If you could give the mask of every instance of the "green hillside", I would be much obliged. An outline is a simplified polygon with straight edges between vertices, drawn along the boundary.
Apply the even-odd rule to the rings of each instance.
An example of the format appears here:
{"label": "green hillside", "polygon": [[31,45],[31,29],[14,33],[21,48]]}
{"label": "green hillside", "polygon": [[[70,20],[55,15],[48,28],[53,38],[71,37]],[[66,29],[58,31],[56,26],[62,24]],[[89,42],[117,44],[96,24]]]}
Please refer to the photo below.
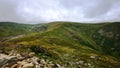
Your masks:
{"label": "green hillside", "polygon": [[13,36],[25,34],[31,31],[31,29],[32,25],[25,24],[21,24],[9,22],[0,22],[0,39],[4,38],[5,37]]}
{"label": "green hillside", "polygon": [[[39,25],[34,25],[34,27],[28,26],[28,25],[26,26],[28,27],[24,26],[29,29],[27,31],[30,29],[31,33],[27,34],[24,36],[20,38],[10,40],[5,42],[0,42],[1,50],[8,51],[12,50],[13,49],[18,51],[22,53],[35,52],[37,56],[43,58],[48,59],[65,66],[69,68],[76,68],[80,65],[84,68],[119,68],[120,66],[120,59],[115,57],[120,57],[120,46],[119,48],[120,42],[120,34],[119,30],[120,24],[118,23],[113,23],[89,24],[77,23],[69,22],[53,22],[51,23]],[[20,32],[20,34],[26,33],[26,29],[25,32]],[[84,62],[84,65],[80,64],[80,62]],[[6,45],[8,47],[6,47],[2,45]],[[13,33],[16,32],[15,30]],[[106,40],[103,40],[104,39]]]}
{"label": "green hillside", "polygon": [[109,54],[116,57],[120,57],[120,45],[119,47],[120,43],[120,23],[118,22],[114,22],[116,23],[109,23],[104,25],[98,29],[93,33],[92,38],[96,43],[98,45],[99,45],[100,48],[101,46],[101,52],[104,52],[105,54]]}

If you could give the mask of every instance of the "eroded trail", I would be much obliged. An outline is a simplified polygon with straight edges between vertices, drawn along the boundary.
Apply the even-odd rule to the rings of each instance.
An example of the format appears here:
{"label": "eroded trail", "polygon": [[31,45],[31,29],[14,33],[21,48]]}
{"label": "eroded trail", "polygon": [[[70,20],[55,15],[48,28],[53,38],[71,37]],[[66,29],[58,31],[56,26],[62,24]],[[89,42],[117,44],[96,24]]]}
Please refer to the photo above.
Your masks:
{"label": "eroded trail", "polygon": [[20,38],[26,35],[19,35],[17,36],[13,36],[7,37],[1,40],[0,41],[0,42],[4,42],[15,39]]}

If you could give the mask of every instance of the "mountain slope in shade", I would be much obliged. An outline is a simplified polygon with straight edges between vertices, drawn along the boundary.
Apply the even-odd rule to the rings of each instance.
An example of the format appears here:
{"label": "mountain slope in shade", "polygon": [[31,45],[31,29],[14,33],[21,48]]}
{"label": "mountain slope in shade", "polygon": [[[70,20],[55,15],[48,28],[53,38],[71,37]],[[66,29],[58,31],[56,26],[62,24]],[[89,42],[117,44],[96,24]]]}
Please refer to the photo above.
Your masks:
{"label": "mountain slope in shade", "polygon": [[[119,56],[120,52],[119,53],[120,47],[119,48],[120,42],[119,44],[120,40],[119,34],[120,35],[119,31],[120,27],[119,29],[120,24],[118,23],[110,23],[92,24],[73,23],[71,22],[52,22],[54,23],[50,23],[42,25],[34,25],[31,30],[33,32],[22,37],[1,43],[1,50],[6,50],[8,51],[14,49],[22,53],[27,53],[32,51],[36,53],[37,56],[48,59],[52,60],[57,63],[64,65],[66,65],[69,67],[78,67],[80,62],[83,62],[87,64],[85,65],[84,63],[83,67],[87,67],[91,68],[91,66],[95,67],[96,68],[115,68],[120,67],[120,60],[116,58],[114,57],[120,57]],[[6,45],[8,47],[2,47],[2,45]]]}
{"label": "mountain slope in shade", "polygon": [[120,43],[120,23],[118,22],[114,23],[109,23],[101,27],[100,29],[96,30],[92,36],[93,40],[95,41],[97,45],[99,45],[100,48],[101,46],[101,52],[104,52],[105,54],[109,54],[113,56],[120,57],[120,45],[119,47]]}

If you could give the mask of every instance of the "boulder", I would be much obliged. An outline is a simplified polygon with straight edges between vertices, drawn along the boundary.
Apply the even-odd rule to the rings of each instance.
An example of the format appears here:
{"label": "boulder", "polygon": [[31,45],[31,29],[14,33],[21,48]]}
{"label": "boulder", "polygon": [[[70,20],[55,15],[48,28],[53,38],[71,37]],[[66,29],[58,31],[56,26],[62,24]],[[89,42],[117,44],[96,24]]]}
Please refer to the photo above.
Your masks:
{"label": "boulder", "polygon": [[8,65],[11,65],[17,62],[17,58],[14,56],[9,56],[2,54],[0,54],[0,66],[2,66],[8,63]]}

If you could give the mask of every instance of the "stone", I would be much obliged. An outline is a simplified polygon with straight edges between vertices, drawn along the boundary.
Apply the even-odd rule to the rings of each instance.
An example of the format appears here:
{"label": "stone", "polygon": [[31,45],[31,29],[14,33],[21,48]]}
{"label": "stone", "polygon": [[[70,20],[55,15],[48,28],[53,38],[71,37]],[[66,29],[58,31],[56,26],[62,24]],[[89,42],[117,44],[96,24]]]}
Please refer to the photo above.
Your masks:
{"label": "stone", "polygon": [[28,64],[24,64],[22,68],[34,68],[34,64],[32,63],[26,63]]}
{"label": "stone", "polygon": [[18,66],[18,64],[15,64],[10,67],[12,68],[17,68]]}
{"label": "stone", "polygon": [[34,51],[33,53],[32,51],[30,54],[29,52],[29,57],[34,57],[35,55]]}
{"label": "stone", "polygon": [[21,66],[21,61],[18,61],[17,64],[17,68],[20,68]]}
{"label": "stone", "polygon": [[78,68],[83,68],[83,66],[79,65],[78,64]]}
{"label": "stone", "polygon": [[41,59],[40,63],[42,64],[46,64],[45,60],[43,59]]}
{"label": "stone", "polygon": [[92,66],[89,62],[88,65],[88,67],[91,67]]}
{"label": "stone", "polygon": [[40,68],[38,60],[40,59],[36,57],[32,57],[31,60],[31,61],[35,66],[35,68]]}
{"label": "stone", "polygon": [[62,67],[58,64],[55,64],[55,67],[60,68]]}
{"label": "stone", "polygon": [[20,66],[18,67],[23,67],[25,65],[29,63],[27,62],[24,61],[16,63]]}
{"label": "stone", "polygon": [[102,29],[98,31],[99,34],[103,36],[104,34],[104,29],[103,31]]}
{"label": "stone", "polygon": [[[65,68],[63,67],[59,64],[53,64],[53,62],[48,60],[40,59],[37,57],[35,57],[35,55],[32,51],[30,54],[29,52],[29,57],[23,57],[23,55],[17,53],[9,55],[1,54],[0,52],[0,68],[2,67],[3,68],[54,68],[52,67],[59,68]],[[14,53],[13,50],[12,53]]]}
{"label": "stone", "polygon": [[84,63],[84,66],[88,67],[88,63]]}
{"label": "stone", "polygon": [[17,52],[18,51],[12,50],[9,54],[9,56],[16,56]]}
{"label": "stone", "polygon": [[97,57],[95,56],[90,56],[90,58],[95,59]]}
{"label": "stone", "polygon": [[24,59],[25,58],[20,55],[21,54],[16,54],[17,59],[20,60]]}
{"label": "stone", "polygon": [[9,65],[16,63],[17,59],[15,56],[9,56],[2,54],[0,54],[0,66],[4,65],[8,63],[9,63]]}
{"label": "stone", "polygon": [[84,65],[84,61],[80,60],[82,61],[78,61],[77,64]]}

